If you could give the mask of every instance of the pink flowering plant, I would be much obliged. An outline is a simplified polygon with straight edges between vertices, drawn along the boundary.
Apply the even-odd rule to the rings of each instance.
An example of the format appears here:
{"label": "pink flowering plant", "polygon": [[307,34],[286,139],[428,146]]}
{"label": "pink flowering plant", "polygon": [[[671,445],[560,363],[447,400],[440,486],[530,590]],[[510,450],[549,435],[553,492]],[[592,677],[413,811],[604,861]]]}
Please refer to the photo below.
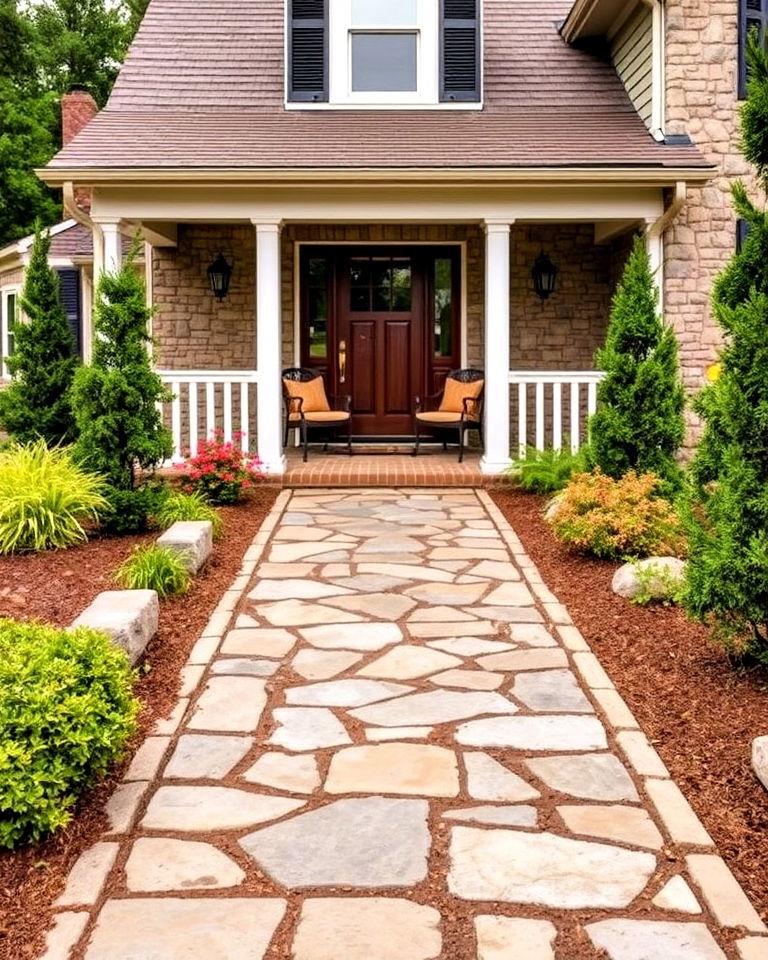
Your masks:
{"label": "pink flowering plant", "polygon": [[177,466],[187,474],[182,487],[186,493],[198,492],[212,504],[227,505],[238,503],[246,493],[262,476],[262,464],[259,458],[243,452],[241,448],[242,433],[234,433],[232,441],[224,441],[222,431],[216,431],[213,436],[199,442],[196,454],[191,457],[188,453],[186,462]]}

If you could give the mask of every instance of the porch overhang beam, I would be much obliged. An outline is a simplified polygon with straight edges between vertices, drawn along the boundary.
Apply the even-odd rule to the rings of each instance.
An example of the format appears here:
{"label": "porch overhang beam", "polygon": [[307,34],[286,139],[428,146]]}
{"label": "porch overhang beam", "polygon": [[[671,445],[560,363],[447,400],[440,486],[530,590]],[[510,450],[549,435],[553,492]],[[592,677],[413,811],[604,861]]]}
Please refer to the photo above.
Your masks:
{"label": "porch overhang beam", "polygon": [[234,185],[306,187],[313,190],[320,184],[355,184],[382,183],[402,185],[444,184],[448,185],[485,184],[565,187],[583,185],[672,186],[680,180],[697,185],[707,183],[716,173],[715,166],[670,167],[672,166],[630,166],[554,167],[398,168],[270,168],[245,170],[169,169],[128,168],[122,169],[58,169],[49,167],[35,170],[36,174],[50,187],[62,187],[69,182],[81,187],[118,186],[137,184],[145,186],[174,184],[207,187]]}
{"label": "porch overhang beam", "polygon": [[596,222],[594,225],[594,242],[596,246],[599,246],[608,244],[618,237],[639,225],[639,221],[623,219],[619,220]]}
{"label": "porch overhang beam", "polygon": [[175,248],[178,244],[178,224],[173,222],[161,223],[155,222],[151,223],[133,221],[127,224],[123,232],[133,236],[140,232],[142,239],[154,247],[169,248]]}

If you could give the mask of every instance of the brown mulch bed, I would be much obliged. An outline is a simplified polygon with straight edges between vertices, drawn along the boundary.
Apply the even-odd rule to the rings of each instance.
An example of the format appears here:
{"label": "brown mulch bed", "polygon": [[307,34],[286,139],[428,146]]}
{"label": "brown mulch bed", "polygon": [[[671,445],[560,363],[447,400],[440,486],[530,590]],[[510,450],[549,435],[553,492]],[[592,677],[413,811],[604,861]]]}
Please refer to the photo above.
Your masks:
{"label": "brown mulch bed", "polygon": [[[159,632],[148,648],[136,691],[144,706],[135,745],[140,743],[158,718],[166,716],[175,704],[180,672],[194,643],[222,595],[237,574],[244,553],[279,492],[276,487],[265,486],[252,491],[245,504],[221,509],[225,536],[215,544],[214,556],[186,596],[162,602]],[[99,839],[106,826],[103,808],[129,761],[129,756],[111,776],[83,798],[70,825],[45,843],[11,854],[0,854],[0,959],[5,960],[26,960],[40,955],[54,900],[62,891],[67,874],[81,852]],[[150,536],[97,539],[77,548],[33,556],[0,559],[0,616],[44,619],[58,625],[68,625],[100,591],[115,588],[110,575],[136,544],[154,539]]]}
{"label": "brown mulch bed", "polygon": [[610,583],[617,565],[575,555],[557,542],[540,515],[546,499],[512,489],[494,489],[493,498],[513,526],[550,589],[567,605],[571,616],[598,657],[707,828],[722,854],[764,920],[768,920],[768,795],[753,774],[750,764],[751,741],[755,736],[768,733],[768,670],[736,670],[721,649],[713,645],[704,626],[689,622],[677,607],[631,605],[611,592]]}

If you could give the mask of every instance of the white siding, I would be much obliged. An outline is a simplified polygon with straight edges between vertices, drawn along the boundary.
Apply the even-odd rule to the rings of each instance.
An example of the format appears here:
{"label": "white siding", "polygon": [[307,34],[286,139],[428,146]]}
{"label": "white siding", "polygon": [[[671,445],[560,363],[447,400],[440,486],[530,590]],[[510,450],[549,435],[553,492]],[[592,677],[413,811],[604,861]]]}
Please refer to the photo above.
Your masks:
{"label": "white siding", "polygon": [[629,19],[612,40],[611,49],[614,65],[637,111],[650,130],[652,126],[653,104],[653,15],[651,9],[643,5],[637,13]]}

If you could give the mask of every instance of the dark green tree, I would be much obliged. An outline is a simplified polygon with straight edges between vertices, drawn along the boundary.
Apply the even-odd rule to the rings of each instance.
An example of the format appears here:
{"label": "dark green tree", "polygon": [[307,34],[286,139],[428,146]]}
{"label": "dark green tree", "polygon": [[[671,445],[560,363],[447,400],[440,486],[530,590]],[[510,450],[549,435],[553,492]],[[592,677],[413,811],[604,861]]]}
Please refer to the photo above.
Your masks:
{"label": "dark green tree", "polygon": [[150,349],[151,343],[148,331],[151,311],[146,303],[143,283],[133,264],[138,248],[137,242],[118,273],[103,275],[98,285],[94,313],[94,343],[92,364],[78,370],[73,389],[73,406],[80,435],[77,446],[78,453],[88,467],[106,476],[113,487],[119,490],[131,490],[136,488],[139,470],[152,470],[172,453],[171,434],[163,425],[157,403],[170,398],[160,378],[152,369]]}
{"label": "dark green tree", "polygon": [[38,228],[33,246],[21,303],[26,322],[15,324],[15,353],[7,360],[13,379],[11,385],[0,393],[0,421],[9,434],[21,442],[30,442],[42,436],[49,444],[70,443],[74,438],[75,425],[71,405],[71,386],[79,361],[75,353],[75,344],[60,297],[58,276],[48,265],[50,236]]}
{"label": "dark green tree", "polygon": [[[714,284],[712,310],[725,338],[716,380],[696,397],[695,407],[706,427],[691,468],[692,488],[687,520],[690,544],[685,604],[691,615],[712,625],[716,635],[734,655],[755,658],[768,665],[768,216],[750,200],[743,182],[732,188],[736,213],[747,220],[750,227],[746,241]],[[755,168],[762,191],[768,193],[768,51],[752,36],[748,43],[749,70],[748,97],[741,111],[742,151]]]}
{"label": "dark green tree", "polygon": [[596,364],[606,373],[597,390],[598,408],[590,423],[590,440],[587,455],[589,464],[618,479],[630,470],[655,473],[664,481],[666,491],[671,492],[680,487],[681,473],[675,457],[685,435],[684,395],[679,372],[677,343],[673,330],[663,322],[659,312],[657,291],[644,242],[639,236],[635,241],[614,298],[605,344],[596,354]]}

